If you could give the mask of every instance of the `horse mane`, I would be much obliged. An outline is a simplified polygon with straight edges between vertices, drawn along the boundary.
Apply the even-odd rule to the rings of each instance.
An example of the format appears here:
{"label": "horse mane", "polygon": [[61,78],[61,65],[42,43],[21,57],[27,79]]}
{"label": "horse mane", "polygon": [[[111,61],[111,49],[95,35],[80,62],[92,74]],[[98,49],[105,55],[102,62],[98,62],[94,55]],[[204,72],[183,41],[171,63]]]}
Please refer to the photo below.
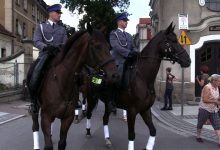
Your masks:
{"label": "horse mane", "polygon": [[165,31],[161,31],[159,32],[154,36],[153,37],[143,49],[141,52],[141,55],[145,50],[146,49],[147,49],[151,44],[158,36],[164,32]]}
{"label": "horse mane", "polygon": [[86,32],[88,32],[86,30],[83,30],[79,31],[73,34],[66,42],[62,51],[62,55],[60,61],[60,62],[64,59],[66,55],[69,51],[73,43],[81,36]]}

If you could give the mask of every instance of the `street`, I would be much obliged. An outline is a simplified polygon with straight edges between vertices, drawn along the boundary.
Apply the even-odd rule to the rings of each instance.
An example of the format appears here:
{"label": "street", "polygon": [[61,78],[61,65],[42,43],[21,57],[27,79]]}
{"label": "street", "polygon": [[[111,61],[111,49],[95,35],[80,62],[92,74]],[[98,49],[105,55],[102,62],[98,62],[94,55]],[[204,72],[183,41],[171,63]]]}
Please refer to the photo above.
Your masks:
{"label": "street", "polygon": [[[105,145],[102,122],[103,109],[101,101],[97,108],[94,112],[92,119],[92,137],[88,138],[85,135],[86,131],[85,126],[86,119],[81,120],[80,124],[75,124],[73,123],[69,131],[67,142],[67,150],[103,150],[107,149]],[[219,149],[218,144],[207,141],[201,144],[196,142],[194,137],[166,126],[158,121],[159,120],[154,119],[154,122],[157,129],[157,135],[155,147],[155,150],[205,150],[209,149],[212,150]],[[31,118],[28,114],[27,116],[0,125],[0,150],[31,150],[33,146],[31,125],[32,126]],[[110,135],[113,145],[111,149],[114,150],[126,150],[128,142],[127,137],[127,127],[126,123],[121,119],[122,115],[122,110],[118,110],[117,114],[116,116],[112,115],[110,121]],[[135,149],[138,150],[144,149],[149,135],[148,129],[145,125],[139,115],[136,120],[136,132]],[[57,148],[59,129],[60,124],[58,119],[56,119],[54,128],[53,137],[54,149],[56,150]],[[44,142],[42,132],[40,136],[41,140],[41,149],[43,149]]]}

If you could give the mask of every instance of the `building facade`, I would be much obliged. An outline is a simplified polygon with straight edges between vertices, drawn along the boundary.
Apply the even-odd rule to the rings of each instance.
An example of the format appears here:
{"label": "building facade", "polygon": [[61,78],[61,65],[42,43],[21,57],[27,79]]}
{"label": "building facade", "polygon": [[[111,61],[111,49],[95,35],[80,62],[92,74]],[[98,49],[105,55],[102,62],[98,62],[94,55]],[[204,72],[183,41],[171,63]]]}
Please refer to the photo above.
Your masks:
{"label": "building facade", "polygon": [[151,32],[151,19],[149,18],[139,18],[139,22],[137,26],[136,25],[137,33],[134,38],[139,40],[135,40],[136,44],[136,45],[140,52],[143,48],[144,48],[151,38],[152,37]]}
{"label": "building facade", "polygon": [[[183,45],[189,54],[192,62],[190,67],[182,70],[178,64],[173,65],[169,62],[164,61],[161,65],[160,70],[158,74],[157,81],[157,85],[158,89],[164,89],[164,85],[165,79],[165,70],[168,66],[173,68],[173,74],[175,74],[178,80],[175,82],[176,86],[174,93],[174,98],[181,99],[178,95],[182,95],[179,93],[181,86],[180,86],[183,76],[184,84],[184,93],[186,101],[190,100],[194,100],[198,96],[196,93],[198,87],[195,81],[195,77],[199,74],[199,67],[204,64],[208,65],[210,70],[209,74],[220,73],[220,68],[219,64],[220,58],[220,1],[214,0],[169,0],[169,2],[166,0],[150,0],[149,6],[150,5],[152,9],[150,14],[152,21],[152,32],[154,36],[158,31],[165,29],[172,21],[176,25],[175,32],[179,38],[182,30],[179,30],[178,25],[179,21],[178,14],[188,15],[188,29],[185,31],[191,42],[191,45]],[[162,91],[159,96],[162,96]]]}
{"label": "building facade", "polygon": [[36,25],[40,22],[46,20],[47,16],[47,10],[46,12],[47,4],[42,0],[0,0],[0,59],[0,82],[6,85],[13,86],[18,84],[22,84],[26,76],[30,63],[33,62],[33,43],[32,41]]}
{"label": "building facade", "polygon": [[47,7],[46,3],[42,0],[0,0],[0,8],[1,6],[0,13],[0,22],[1,26],[3,26],[5,30],[12,34],[14,37],[12,41],[11,42],[11,47],[4,47],[2,44],[0,48],[4,50],[6,49],[6,56],[9,56],[14,54],[22,50],[26,53],[30,55],[32,55],[32,50],[28,50],[24,49],[26,41],[32,40],[36,24],[46,19],[47,15],[46,8]]}

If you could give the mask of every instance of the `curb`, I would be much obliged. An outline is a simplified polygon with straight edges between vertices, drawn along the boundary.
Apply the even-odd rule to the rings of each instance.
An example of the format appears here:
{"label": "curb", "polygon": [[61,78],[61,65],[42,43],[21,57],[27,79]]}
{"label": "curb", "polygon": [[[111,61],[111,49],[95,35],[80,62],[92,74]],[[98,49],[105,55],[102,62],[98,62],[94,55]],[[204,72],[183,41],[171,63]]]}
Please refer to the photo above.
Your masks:
{"label": "curb", "polygon": [[[158,113],[159,103],[155,103],[151,109],[151,111],[155,118],[164,124],[170,127],[175,130],[186,133],[188,134],[196,137],[196,126],[190,123],[185,121],[178,116],[173,115],[172,113],[163,111],[163,113],[166,115],[161,116],[159,111]],[[218,143],[218,141],[217,137],[214,132],[214,131],[207,129],[203,129],[201,137],[206,140],[213,142]],[[174,122],[177,124],[172,124]],[[168,116],[169,114],[169,118]]]}

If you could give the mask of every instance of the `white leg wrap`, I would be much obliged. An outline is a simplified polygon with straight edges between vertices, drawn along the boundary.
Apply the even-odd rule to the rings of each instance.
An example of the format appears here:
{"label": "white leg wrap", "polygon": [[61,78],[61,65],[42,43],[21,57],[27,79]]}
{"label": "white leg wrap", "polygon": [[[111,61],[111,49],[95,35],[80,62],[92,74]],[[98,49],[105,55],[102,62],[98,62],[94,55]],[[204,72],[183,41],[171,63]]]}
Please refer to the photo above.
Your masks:
{"label": "white leg wrap", "polygon": [[109,130],[108,125],[104,125],[104,134],[105,138],[109,138]]}
{"label": "white leg wrap", "polygon": [[91,128],[91,119],[87,119],[86,128],[89,129]]}
{"label": "white leg wrap", "polygon": [[79,110],[76,109],[75,111],[75,115],[79,115]]}
{"label": "white leg wrap", "polygon": [[53,133],[54,123],[53,121],[51,124],[51,137]]}
{"label": "white leg wrap", "polygon": [[85,111],[86,107],[83,103],[82,108],[83,111],[84,109]]}
{"label": "white leg wrap", "polygon": [[127,116],[127,111],[125,110],[123,110],[123,116]]}
{"label": "white leg wrap", "polygon": [[134,141],[129,141],[128,146],[128,150],[134,150]]}
{"label": "white leg wrap", "polygon": [[34,148],[32,149],[40,149],[39,138],[39,131],[35,131],[34,133],[33,131],[33,136]]}
{"label": "white leg wrap", "polygon": [[146,146],[146,150],[153,150],[155,142],[155,137],[150,136],[148,140],[148,142]]}

